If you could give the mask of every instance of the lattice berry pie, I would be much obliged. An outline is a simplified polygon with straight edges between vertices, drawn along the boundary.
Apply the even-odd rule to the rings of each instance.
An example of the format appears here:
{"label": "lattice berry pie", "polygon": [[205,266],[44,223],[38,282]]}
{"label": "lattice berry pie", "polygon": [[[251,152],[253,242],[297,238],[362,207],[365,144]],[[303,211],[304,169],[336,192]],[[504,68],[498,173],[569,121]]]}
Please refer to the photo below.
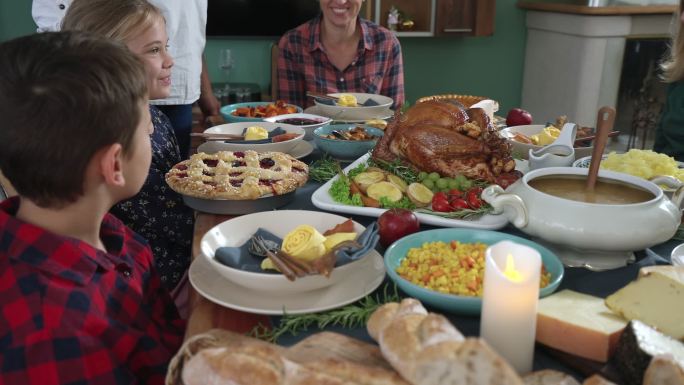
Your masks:
{"label": "lattice berry pie", "polygon": [[213,154],[198,153],[174,166],[166,175],[166,181],[173,190],[182,194],[205,199],[219,199],[242,200],[256,199],[268,195],[280,195],[288,193],[305,184],[308,179],[308,166],[304,163],[287,154],[278,152],[271,152],[259,153],[250,150],[242,152],[221,151]]}

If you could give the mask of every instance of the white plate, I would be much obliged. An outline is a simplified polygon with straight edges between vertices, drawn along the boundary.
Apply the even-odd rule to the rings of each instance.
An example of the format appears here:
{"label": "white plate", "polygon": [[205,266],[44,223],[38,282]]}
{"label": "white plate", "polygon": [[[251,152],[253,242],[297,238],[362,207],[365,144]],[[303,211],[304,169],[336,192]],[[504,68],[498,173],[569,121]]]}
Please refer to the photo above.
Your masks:
{"label": "white plate", "polygon": [[[421,223],[437,226],[448,227],[457,227],[495,230],[505,227],[508,222],[507,218],[503,215],[493,215],[489,214],[482,216],[475,220],[467,220],[451,219],[423,213],[415,213]],[[339,176],[335,176],[315,191],[312,196],[312,203],[317,207],[324,210],[352,214],[378,217],[387,209],[345,205],[334,201],[328,193],[330,186]],[[355,161],[345,168],[344,171],[348,172],[360,164],[366,162],[371,154],[366,154]]]}
{"label": "white plate", "polygon": [[677,266],[684,266],[684,243],[683,243],[674,248],[671,253],[671,261],[672,265]]}
{"label": "white plate", "polygon": [[[327,116],[322,113],[318,107],[314,105],[309,107],[304,110],[305,113],[323,116]],[[363,123],[371,119],[350,120],[336,119],[332,116],[328,116],[335,121],[345,123]],[[392,118],[394,115],[394,111],[389,108],[389,114],[385,115],[385,114],[376,117],[373,119],[381,119],[386,120]]]}
{"label": "white plate", "polygon": [[[300,140],[288,153],[296,159],[300,159],[310,154],[314,149],[313,144],[307,141]],[[224,150],[228,150],[223,147],[221,141],[208,141],[198,146],[197,152],[204,152],[209,154]]]}
{"label": "white plate", "polygon": [[219,305],[242,311],[259,314],[273,315],[313,313],[341,307],[362,298],[375,290],[384,281],[385,271],[382,256],[373,249],[362,261],[363,265],[353,277],[323,289],[286,296],[265,295],[261,292],[250,290],[229,281],[213,270],[204,257],[200,256],[193,262],[189,270],[189,279],[192,285],[202,296]]}

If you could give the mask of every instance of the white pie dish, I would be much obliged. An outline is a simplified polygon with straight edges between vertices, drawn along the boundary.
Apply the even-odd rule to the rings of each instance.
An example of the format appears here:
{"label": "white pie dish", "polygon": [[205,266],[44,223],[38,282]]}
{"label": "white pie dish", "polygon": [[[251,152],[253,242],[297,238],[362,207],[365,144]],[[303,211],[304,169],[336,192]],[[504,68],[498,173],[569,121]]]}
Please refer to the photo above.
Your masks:
{"label": "white pie dish", "polygon": [[228,141],[215,141],[222,151],[240,151],[253,150],[259,152],[279,152],[288,153],[304,138],[305,130],[301,127],[262,121],[264,122],[249,122],[229,123],[211,127],[205,130],[204,133],[225,134],[242,135],[245,129],[252,126],[259,126],[270,132],[280,127],[287,133],[293,133],[299,135],[293,139],[275,143],[244,143]]}
{"label": "white pie dish", "polygon": [[[238,247],[246,243],[259,228],[264,229],[281,238],[297,226],[303,224],[307,224],[315,228],[321,233],[347,220],[348,218],[333,214],[321,212],[298,210],[280,210],[255,213],[234,218],[224,222],[210,229],[202,238],[200,244],[202,255],[213,269],[225,278],[236,284],[249,289],[273,295],[287,295],[319,289],[335,284],[352,276],[366,256],[341,266],[334,268],[329,278],[321,275],[310,275],[290,281],[282,274],[276,274],[247,271],[227,266],[217,261],[215,257],[216,250],[220,247]],[[364,226],[354,221],[354,230],[358,235],[365,230]]]}

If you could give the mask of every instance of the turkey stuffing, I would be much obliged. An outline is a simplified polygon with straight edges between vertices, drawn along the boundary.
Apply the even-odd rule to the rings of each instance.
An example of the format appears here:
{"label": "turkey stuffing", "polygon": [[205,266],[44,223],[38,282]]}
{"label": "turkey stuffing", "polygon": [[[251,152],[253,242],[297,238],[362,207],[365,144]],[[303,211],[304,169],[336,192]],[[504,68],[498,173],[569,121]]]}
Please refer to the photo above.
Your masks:
{"label": "turkey stuffing", "polygon": [[431,100],[416,104],[398,117],[387,127],[384,135],[379,141],[372,154],[374,159],[390,162],[397,160],[410,165],[419,171],[436,172],[445,177],[454,177],[461,174],[469,178],[495,183],[505,179],[509,182],[518,178],[519,173],[515,171],[515,162],[511,156],[511,149],[509,143],[499,135],[486,113],[480,108],[465,109],[458,102]]}

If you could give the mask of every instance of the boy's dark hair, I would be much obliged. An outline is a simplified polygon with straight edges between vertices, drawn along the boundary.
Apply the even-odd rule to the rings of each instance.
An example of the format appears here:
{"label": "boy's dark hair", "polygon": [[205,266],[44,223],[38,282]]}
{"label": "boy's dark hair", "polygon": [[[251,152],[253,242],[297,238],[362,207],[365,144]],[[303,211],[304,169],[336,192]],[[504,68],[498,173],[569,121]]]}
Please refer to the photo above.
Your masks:
{"label": "boy's dark hair", "polygon": [[143,65],[124,45],[82,32],[71,31],[32,35],[19,38],[0,44],[0,168],[20,195],[43,207],[59,208],[75,201],[83,194],[86,167],[96,152],[106,146],[115,143],[122,144],[124,154],[128,154],[134,133],[141,117],[141,103],[147,100],[146,80]]}

